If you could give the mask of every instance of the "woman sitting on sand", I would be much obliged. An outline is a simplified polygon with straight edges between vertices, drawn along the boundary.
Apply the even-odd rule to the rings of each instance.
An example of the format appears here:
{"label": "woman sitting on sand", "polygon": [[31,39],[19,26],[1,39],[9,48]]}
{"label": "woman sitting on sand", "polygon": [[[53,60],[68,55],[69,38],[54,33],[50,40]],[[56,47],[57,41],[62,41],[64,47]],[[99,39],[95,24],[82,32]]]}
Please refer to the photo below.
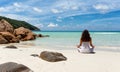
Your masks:
{"label": "woman sitting on sand", "polygon": [[[93,53],[94,47],[92,43],[92,38],[91,38],[89,33],[88,30],[84,30],[82,34],[82,36],[80,40],[80,44],[76,47],[78,47],[78,51],[82,53]],[[91,49],[91,47],[92,47],[92,48]]]}

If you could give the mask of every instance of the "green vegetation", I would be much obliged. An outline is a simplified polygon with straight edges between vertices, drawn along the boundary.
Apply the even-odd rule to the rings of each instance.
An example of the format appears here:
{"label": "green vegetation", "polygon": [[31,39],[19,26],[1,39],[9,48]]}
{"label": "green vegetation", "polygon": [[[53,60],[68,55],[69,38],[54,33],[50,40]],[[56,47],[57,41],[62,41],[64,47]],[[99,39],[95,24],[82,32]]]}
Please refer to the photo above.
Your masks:
{"label": "green vegetation", "polygon": [[0,16],[0,20],[3,19],[4,19],[10,23],[14,28],[15,29],[20,27],[24,27],[29,29],[32,30],[40,30],[40,29],[24,21],[21,21],[17,20],[4,17]]}

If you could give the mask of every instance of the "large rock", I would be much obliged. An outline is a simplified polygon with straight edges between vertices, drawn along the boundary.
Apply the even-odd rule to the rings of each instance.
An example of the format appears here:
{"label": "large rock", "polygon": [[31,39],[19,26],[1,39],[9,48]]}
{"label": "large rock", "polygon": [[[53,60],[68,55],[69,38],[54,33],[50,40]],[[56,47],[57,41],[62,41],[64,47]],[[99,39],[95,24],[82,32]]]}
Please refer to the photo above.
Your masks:
{"label": "large rock", "polygon": [[21,64],[19,64],[12,62],[6,62],[8,63],[0,64],[0,72],[34,72],[32,70],[25,66]]}
{"label": "large rock", "polygon": [[62,54],[57,52],[56,52],[42,51],[44,52],[41,52],[40,57],[41,58],[44,60],[51,62],[53,62],[64,61],[68,59]]}
{"label": "large rock", "polygon": [[23,27],[21,27],[14,30],[14,35],[18,37],[20,40],[25,41],[30,40],[34,40],[36,37],[34,33],[30,30]]}
{"label": "large rock", "polygon": [[0,34],[3,38],[4,36],[4,40],[5,38],[8,42],[9,43],[18,43],[19,41],[19,39],[14,36],[14,35],[9,32],[0,32]]}
{"label": "large rock", "polygon": [[12,25],[7,22],[7,21],[3,19],[1,20],[0,21],[0,32],[8,32],[13,33],[14,30]]}
{"label": "large rock", "polygon": [[5,44],[9,43],[1,34],[0,37],[0,44]]}

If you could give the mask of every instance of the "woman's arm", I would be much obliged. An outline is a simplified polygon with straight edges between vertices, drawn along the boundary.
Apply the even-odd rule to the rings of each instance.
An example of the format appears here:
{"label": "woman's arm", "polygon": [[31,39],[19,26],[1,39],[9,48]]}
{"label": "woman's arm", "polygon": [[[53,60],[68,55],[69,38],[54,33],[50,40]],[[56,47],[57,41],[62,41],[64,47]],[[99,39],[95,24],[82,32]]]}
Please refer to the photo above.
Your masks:
{"label": "woman's arm", "polygon": [[78,47],[76,48],[79,48],[82,44],[82,40],[80,40],[80,44],[76,46]]}
{"label": "woman's arm", "polygon": [[94,45],[92,43],[92,38],[90,41],[90,45],[93,49],[94,47]]}

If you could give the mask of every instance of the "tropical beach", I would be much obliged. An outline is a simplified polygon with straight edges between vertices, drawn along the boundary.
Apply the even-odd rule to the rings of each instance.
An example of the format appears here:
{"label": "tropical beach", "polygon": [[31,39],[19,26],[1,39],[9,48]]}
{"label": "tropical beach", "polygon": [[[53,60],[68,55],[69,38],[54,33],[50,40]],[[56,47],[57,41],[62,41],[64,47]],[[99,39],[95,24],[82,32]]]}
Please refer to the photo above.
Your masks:
{"label": "tropical beach", "polygon": [[[8,45],[1,45],[0,50],[0,60],[2,65],[2,63],[11,62],[15,62],[21,64],[22,64],[28,67],[35,72],[76,72],[81,71],[86,72],[90,71],[95,72],[115,72],[113,71],[118,72],[120,71],[119,66],[120,66],[119,63],[120,58],[119,57],[120,53],[119,44],[117,45],[112,44],[108,43],[111,45],[107,45],[107,43],[103,41],[104,46],[103,47],[102,43],[98,45],[93,41],[93,42],[95,45],[95,54],[83,54],[78,52],[76,46],[79,41],[79,38],[77,38],[74,36],[81,37],[77,34],[81,35],[81,32],[63,32],[65,33],[59,32],[41,32],[39,33],[45,34],[49,34],[50,36],[51,37],[41,38],[36,39],[38,40],[32,41],[23,42],[16,44],[7,44],[10,45],[14,45],[18,47],[18,49],[7,49],[4,47]],[[39,57],[35,57],[30,55],[32,54],[36,54],[41,55],[39,54],[43,51],[49,51],[62,53],[67,59],[66,61],[56,62],[49,62],[44,60]],[[108,34],[105,32],[93,32],[95,33],[91,33],[91,35],[95,36],[99,34],[104,35],[102,34],[112,36],[115,34],[119,36],[120,34],[119,32],[108,32]],[[102,38],[107,39],[109,39],[110,38],[104,37]],[[61,36],[59,36],[59,34],[64,34]],[[69,35],[69,38],[66,36]],[[103,40],[99,40],[100,42]],[[73,42],[71,41],[76,40]],[[74,37],[72,35],[73,33]],[[69,34],[66,34],[67,33]],[[94,34],[96,35],[93,35]],[[94,40],[94,37],[93,38]],[[37,44],[38,43],[40,44]]]}
{"label": "tropical beach", "polygon": [[0,72],[120,72],[120,17],[120,1],[118,0],[85,0],[87,1],[81,0],[10,0],[12,1],[6,0],[1,0],[0,3]]}

